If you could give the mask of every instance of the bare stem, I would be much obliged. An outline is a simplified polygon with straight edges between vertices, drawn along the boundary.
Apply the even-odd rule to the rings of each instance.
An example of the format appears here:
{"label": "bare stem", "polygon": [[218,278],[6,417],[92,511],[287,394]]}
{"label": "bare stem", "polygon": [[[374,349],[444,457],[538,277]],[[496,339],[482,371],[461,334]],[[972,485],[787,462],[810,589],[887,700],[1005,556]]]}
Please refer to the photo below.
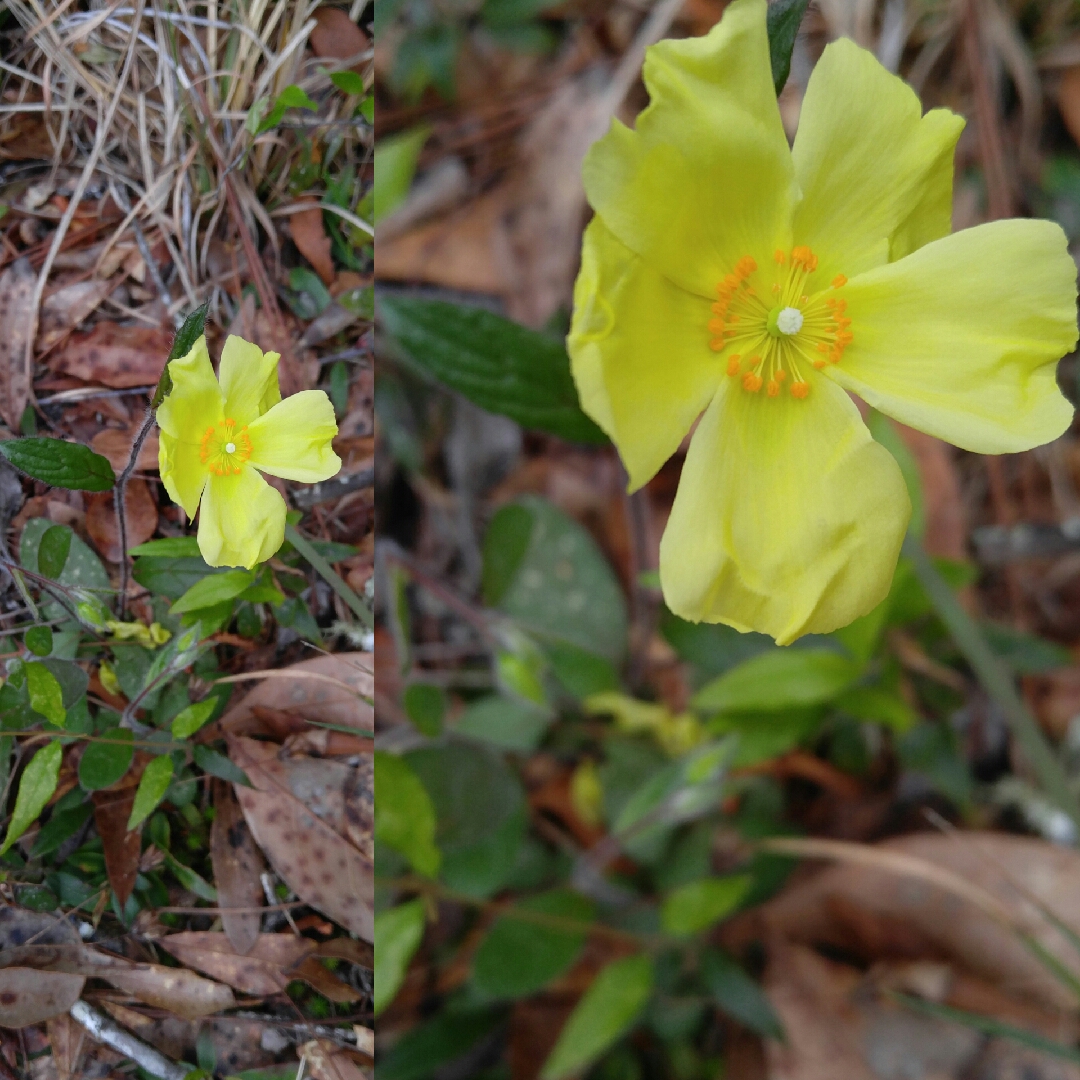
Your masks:
{"label": "bare stem", "polygon": [[126,516],[126,490],[127,484],[135,468],[140,451],[155,423],[155,409],[148,407],[141,427],[134,441],[128,462],[116,482],[114,499],[120,549],[120,574],[118,615],[121,622],[126,618],[127,608],[128,563]]}

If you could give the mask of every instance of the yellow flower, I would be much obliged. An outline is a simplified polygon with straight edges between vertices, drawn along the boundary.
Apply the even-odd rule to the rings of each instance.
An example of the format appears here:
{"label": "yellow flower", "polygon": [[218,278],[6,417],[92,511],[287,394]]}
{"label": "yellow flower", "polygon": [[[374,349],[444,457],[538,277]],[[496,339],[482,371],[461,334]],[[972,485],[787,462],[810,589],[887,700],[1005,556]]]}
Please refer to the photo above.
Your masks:
{"label": "yellow flower", "polygon": [[238,337],[229,336],[222,351],[219,383],[214,374],[203,336],[186,356],[169,362],[173,389],[156,413],[160,432],[160,476],[171,498],[192,518],[201,502],[197,539],[203,558],[209,566],[241,566],[249,568],[272,557],[283,543],[286,507],[282,496],[261,477],[260,472],[300,482],[319,482],[335,475],[342,464],[330,446],[337,431],[332,405],[324,391],[306,390],[282,400],[277,377],[278,353],[267,353]]}
{"label": "yellow flower", "polygon": [[950,235],[953,151],[964,121],[945,109],[922,113],[915,93],[847,39],[828,46],[809,80],[793,150],[786,142],[771,80],[764,0],[735,0],[706,38],[662,42],[649,50],[643,74],[652,100],[632,131],[619,123],[590,150],[584,169],[585,188],[596,215],[586,231],[568,347],[583,407],[617,444],[635,490],[655,474],[698,420],[661,547],[660,576],[667,605],[682,617],[767,632],[783,644],[807,632],[830,632],[873,608],[887,593],[911,509],[899,468],[863,425],[849,391],[895,419],[978,453],[1016,452],[1053,440],[1069,426],[1073,410],[1056,386],[1055,363],[1076,343],[1075,270],[1060,227],[1037,220],[998,221]]}

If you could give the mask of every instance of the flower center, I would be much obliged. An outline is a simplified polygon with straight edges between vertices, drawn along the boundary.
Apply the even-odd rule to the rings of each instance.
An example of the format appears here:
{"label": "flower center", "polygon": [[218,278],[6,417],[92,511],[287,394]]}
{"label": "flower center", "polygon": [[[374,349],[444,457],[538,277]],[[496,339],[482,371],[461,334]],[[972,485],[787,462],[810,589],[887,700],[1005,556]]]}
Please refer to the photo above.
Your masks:
{"label": "flower center", "polygon": [[709,321],[710,348],[717,353],[737,348],[728,354],[726,369],[729,376],[740,377],[744,390],[755,394],[764,387],[768,397],[778,397],[783,384],[790,381],[789,392],[794,398],[805,399],[810,389],[803,365],[820,370],[828,363],[838,363],[853,337],[844,299],[835,295],[848,281],[843,275],[837,275],[828,287],[814,291],[809,283],[818,266],[818,258],[807,246],[796,246],[789,254],[779,249],[772,256],[777,268],[777,279],[771,287],[774,302],[767,305],[754,287],[759,264],[750,256],[743,256],[717,286],[718,301],[712,305],[713,318]]}
{"label": "flower center", "polygon": [[240,474],[242,467],[251,455],[252,449],[246,425],[237,430],[235,420],[227,417],[220,425],[208,427],[200,443],[200,459],[212,473],[219,476]]}

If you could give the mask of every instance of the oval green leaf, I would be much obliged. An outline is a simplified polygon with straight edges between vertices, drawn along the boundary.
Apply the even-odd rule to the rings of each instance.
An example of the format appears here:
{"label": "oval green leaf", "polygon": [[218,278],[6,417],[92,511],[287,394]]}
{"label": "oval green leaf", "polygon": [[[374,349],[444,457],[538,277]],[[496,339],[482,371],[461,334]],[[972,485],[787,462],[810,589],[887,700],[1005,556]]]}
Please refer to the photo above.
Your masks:
{"label": "oval green leaf", "polygon": [[693,699],[694,708],[707,712],[720,712],[740,710],[772,711],[802,705],[820,704],[834,699],[858,677],[861,669],[858,664],[835,652],[819,649],[788,648],[771,650],[757,655],[733,668],[705,686]]}
{"label": "oval green leaf", "polygon": [[19,438],[0,442],[0,453],[17,469],[52,486],[75,490],[104,491],[111,489],[116,481],[112,466],[106,458],[93,452],[84,445],[51,438]]}
{"label": "oval green leaf", "polygon": [[418,872],[433,877],[438,870],[442,856],[434,842],[436,823],[435,812],[430,796],[418,777],[403,758],[378,750],[375,755],[375,831],[377,843],[383,843],[404,855]]}
{"label": "oval green leaf", "polygon": [[113,728],[101,734],[100,741],[89,742],[83,754],[78,769],[79,781],[84,790],[91,791],[107,788],[121,779],[130,767],[133,757],[133,733],[127,728]]}
{"label": "oval green leaf", "polygon": [[40,573],[53,580],[57,580],[63,571],[70,551],[73,533],[71,529],[61,525],[53,525],[47,529],[41,538],[38,549],[38,568]]}
{"label": "oval green leaf", "polygon": [[52,672],[42,663],[37,661],[25,664],[25,669],[30,706],[34,710],[56,725],[62,727],[66,718],[66,710],[63,703],[63,693],[59,682]]}
{"label": "oval green leaf", "polygon": [[666,932],[678,937],[689,937],[711,926],[734,911],[750,889],[753,880],[750,875],[742,874],[722,877],[712,877],[691,882],[676,889],[666,897],[661,910],[661,923]]}
{"label": "oval green leaf", "polygon": [[171,607],[170,613],[174,615],[209,608],[236,597],[246,590],[253,582],[255,575],[252,571],[236,569],[219,574],[213,574],[203,578],[191,586]]}
{"label": "oval green leaf", "polygon": [[132,809],[127,826],[128,831],[138,828],[162,800],[171,782],[174,770],[173,762],[169,754],[162,754],[149,762],[144,770],[137,789]]}
{"label": "oval green leaf", "polygon": [[7,834],[0,849],[0,855],[5,854],[14,842],[35,822],[56,789],[62,755],[62,747],[59,741],[54,741],[36,753],[27,766],[21,777],[14,810]]}
{"label": "oval green leaf", "polygon": [[53,635],[50,626],[35,626],[27,629],[24,634],[24,643],[28,651],[38,656],[47,656],[52,652],[53,644]]}
{"label": "oval green leaf", "polygon": [[403,981],[410,960],[421,942],[425,924],[424,899],[418,898],[380,913],[374,919],[375,957],[375,974],[374,1012],[377,1016],[394,998]]}

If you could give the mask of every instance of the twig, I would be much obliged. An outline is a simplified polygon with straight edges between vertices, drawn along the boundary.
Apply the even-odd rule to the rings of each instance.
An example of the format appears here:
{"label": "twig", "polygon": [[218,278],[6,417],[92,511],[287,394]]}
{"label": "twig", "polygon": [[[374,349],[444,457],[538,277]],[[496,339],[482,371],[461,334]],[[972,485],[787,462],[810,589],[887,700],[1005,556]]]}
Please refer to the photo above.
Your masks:
{"label": "twig", "polygon": [[93,1038],[128,1058],[142,1069],[161,1080],[183,1080],[191,1070],[167,1058],[154,1048],[121,1027],[108,1017],[83,1000],[79,1000],[69,1009],[69,1015],[87,1031]]}
{"label": "twig", "polygon": [[128,557],[126,518],[126,488],[129,480],[135,469],[137,460],[142,447],[154,426],[156,413],[153,406],[148,406],[141,427],[134,441],[128,462],[116,482],[114,492],[114,502],[120,549],[120,573],[118,615],[121,622],[125,619],[127,611]]}

